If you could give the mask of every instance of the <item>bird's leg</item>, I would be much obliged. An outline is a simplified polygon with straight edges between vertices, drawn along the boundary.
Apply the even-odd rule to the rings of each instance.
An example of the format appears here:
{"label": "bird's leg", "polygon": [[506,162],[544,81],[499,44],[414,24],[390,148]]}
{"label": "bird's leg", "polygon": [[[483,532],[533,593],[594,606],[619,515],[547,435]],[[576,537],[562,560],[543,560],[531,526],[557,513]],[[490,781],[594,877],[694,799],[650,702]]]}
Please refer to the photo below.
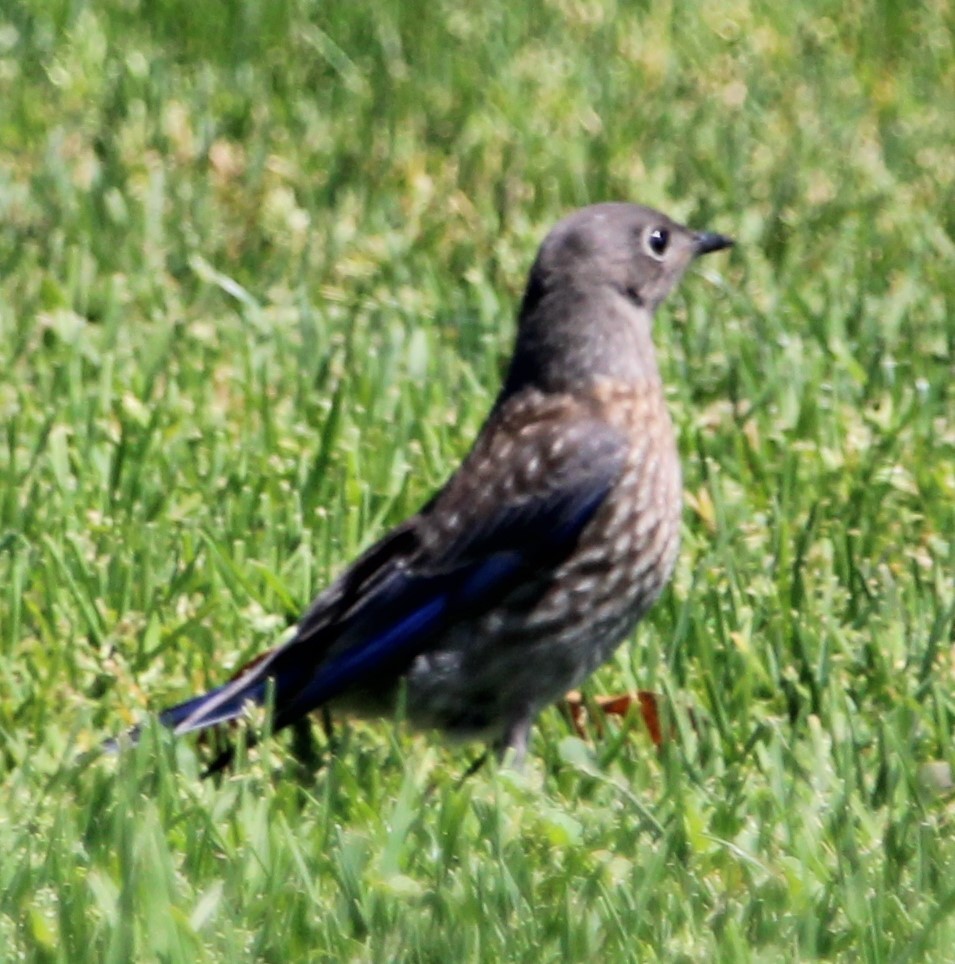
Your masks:
{"label": "bird's leg", "polygon": [[292,752],[298,764],[305,770],[310,772],[318,769],[321,762],[320,755],[317,750],[312,728],[311,721],[307,715],[292,723],[293,736],[292,743]]}
{"label": "bird's leg", "polygon": [[[524,713],[510,721],[499,739],[494,742],[494,751],[500,762],[505,763],[516,770],[522,769],[529,743],[529,736],[533,719],[529,713]],[[470,764],[458,782],[458,786],[479,771],[486,764],[491,752],[486,750]]]}
{"label": "bird's leg", "polygon": [[494,745],[500,762],[507,762],[514,770],[522,770],[528,747],[532,720],[530,713],[523,713],[509,722],[501,737]]}
{"label": "bird's leg", "polygon": [[293,733],[292,752],[298,763],[306,772],[315,772],[323,763],[323,755],[332,756],[337,752],[338,742],[331,713],[327,705],[320,707],[320,723],[327,742],[321,754],[317,748],[311,718],[307,716],[300,718],[292,724]]}
{"label": "bird's leg", "polygon": [[333,719],[330,711],[327,705],[321,706],[321,717],[322,727],[331,751],[334,752],[336,744]]}

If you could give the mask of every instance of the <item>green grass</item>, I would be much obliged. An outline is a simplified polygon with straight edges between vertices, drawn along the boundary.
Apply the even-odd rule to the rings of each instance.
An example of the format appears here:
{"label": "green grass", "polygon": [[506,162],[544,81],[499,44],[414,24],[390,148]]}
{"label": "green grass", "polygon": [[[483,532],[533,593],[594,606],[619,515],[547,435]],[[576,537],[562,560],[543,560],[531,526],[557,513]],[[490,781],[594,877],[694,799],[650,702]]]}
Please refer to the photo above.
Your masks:
{"label": "green grass", "polygon": [[[397,960],[955,960],[955,832],[945,767],[955,763],[955,402],[955,16],[946,2],[529,2],[439,3],[182,0],[12,0],[0,13],[0,960]],[[589,693],[644,687],[667,696],[674,733],[659,755],[633,720],[582,742],[555,710],[542,715],[525,775],[489,769],[458,786],[471,754],[385,723],[342,728],[340,749],[318,772],[303,772],[282,738],[249,753],[222,783],[198,782],[195,745],[154,732],[132,753],[80,767],[77,755],[154,709],[216,681],[277,638],[311,596],[362,547],[423,502],[465,452],[496,390],[526,269],[546,229],[573,206],[610,198],[637,199],[740,241],[733,253],[700,264],[660,315],[656,334],[683,457],[688,505],[683,552],[673,588]]]}

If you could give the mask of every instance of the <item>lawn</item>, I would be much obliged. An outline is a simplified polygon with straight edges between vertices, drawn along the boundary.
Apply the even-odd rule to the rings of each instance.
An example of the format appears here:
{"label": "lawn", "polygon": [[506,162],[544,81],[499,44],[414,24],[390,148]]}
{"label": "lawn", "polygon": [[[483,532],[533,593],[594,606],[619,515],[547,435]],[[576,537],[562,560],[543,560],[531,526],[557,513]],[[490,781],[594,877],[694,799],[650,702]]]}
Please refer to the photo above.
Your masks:
{"label": "lawn", "polygon": [[[0,961],[577,961],[955,961],[955,744],[955,11],[943,0],[605,2],[566,0],[402,3],[397,0],[7,0],[0,19]],[[286,737],[249,751],[222,781],[199,781],[202,748],[151,728],[135,751],[99,760],[83,754],[154,710],[217,682],[283,634],[312,596],[362,548],[424,502],[464,455],[497,390],[527,269],[548,227],[574,207],[607,198],[637,200],[738,240],[735,250],[699,263],[657,317],[656,338],[685,466],[684,544],[673,586],[617,657],[588,683],[587,695],[651,689],[665,706],[667,739],[656,749],[635,713],[578,734],[557,709],[543,713],[523,772],[491,766],[460,782],[478,747],[450,747],[391,722],[338,725],[336,750],[306,767]]]}

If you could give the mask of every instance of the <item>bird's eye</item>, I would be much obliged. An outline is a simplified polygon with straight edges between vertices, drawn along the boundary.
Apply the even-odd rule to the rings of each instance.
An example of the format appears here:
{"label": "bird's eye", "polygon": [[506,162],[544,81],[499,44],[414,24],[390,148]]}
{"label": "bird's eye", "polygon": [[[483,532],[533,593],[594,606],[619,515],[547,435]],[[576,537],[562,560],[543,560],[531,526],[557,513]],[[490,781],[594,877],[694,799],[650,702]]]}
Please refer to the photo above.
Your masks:
{"label": "bird's eye", "polygon": [[660,259],[667,249],[669,241],[669,231],[661,227],[657,227],[650,230],[647,236],[647,245],[652,255]]}

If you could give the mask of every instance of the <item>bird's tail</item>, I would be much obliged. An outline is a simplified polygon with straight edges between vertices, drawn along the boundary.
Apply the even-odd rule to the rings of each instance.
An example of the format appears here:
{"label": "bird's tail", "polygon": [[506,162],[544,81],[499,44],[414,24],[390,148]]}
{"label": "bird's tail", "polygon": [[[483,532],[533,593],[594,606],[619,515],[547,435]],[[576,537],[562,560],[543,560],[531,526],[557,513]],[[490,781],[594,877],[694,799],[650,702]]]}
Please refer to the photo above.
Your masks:
{"label": "bird's tail", "polygon": [[241,717],[247,704],[263,705],[266,695],[267,679],[257,679],[246,681],[244,677],[239,679],[245,684],[239,688],[234,688],[235,681],[215,688],[206,693],[163,710],[158,717],[160,723],[174,731],[177,735],[200,730],[235,720]]}
{"label": "bird's tail", "polygon": [[[168,708],[158,714],[158,722],[178,735],[202,730],[239,719],[249,704],[262,706],[268,698],[270,680],[263,670],[269,660],[264,660],[226,684],[214,688],[205,693]],[[136,744],[141,736],[143,728],[141,724],[130,729],[122,737],[109,739],[103,743],[103,749],[109,752],[115,752],[123,747]]]}

